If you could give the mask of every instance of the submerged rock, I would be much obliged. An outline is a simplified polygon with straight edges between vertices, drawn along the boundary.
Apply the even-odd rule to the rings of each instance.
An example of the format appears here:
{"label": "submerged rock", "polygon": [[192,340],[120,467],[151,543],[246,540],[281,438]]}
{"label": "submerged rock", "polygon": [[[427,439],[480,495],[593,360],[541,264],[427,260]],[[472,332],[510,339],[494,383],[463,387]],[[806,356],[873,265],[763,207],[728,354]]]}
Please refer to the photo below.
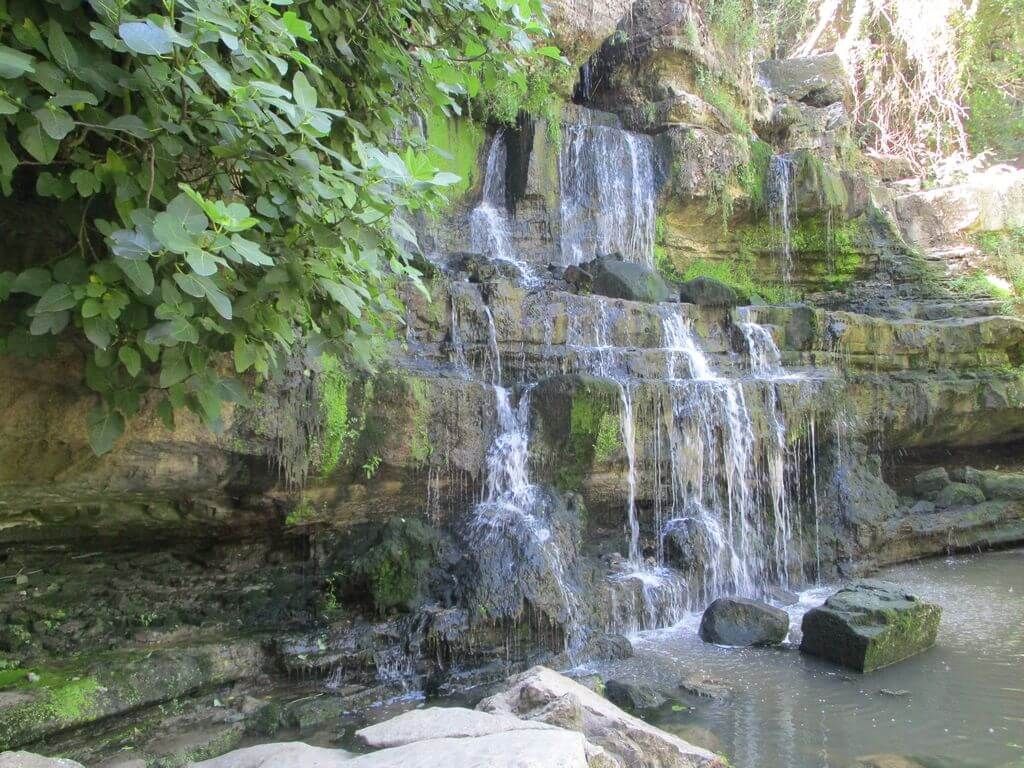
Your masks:
{"label": "submerged rock", "polygon": [[861,672],[868,672],[901,661],[925,650],[934,644],[941,615],[940,606],[921,601],[891,583],[878,580],[863,580],[842,589],[827,600],[824,605],[805,614],[802,624],[803,637],[800,650]]}
{"label": "submerged rock", "polygon": [[590,287],[593,293],[613,298],[642,302],[655,303],[669,300],[671,296],[668,286],[658,273],[645,265],[609,259],[599,259],[588,269],[594,276]]}
{"label": "submerged rock", "polygon": [[650,686],[619,680],[608,680],[605,685],[605,697],[611,702],[624,709],[634,712],[656,709],[668,701],[665,696]]}
{"label": "submerged rock", "polygon": [[734,646],[758,646],[777,645],[784,640],[789,630],[789,616],[785,611],[760,601],[741,598],[718,598],[705,610],[700,627],[700,636],[706,642]]}
{"label": "submerged rock", "polygon": [[725,761],[710,751],[695,746],[628,714],[604,698],[564,676],[544,667],[535,667],[509,680],[507,690],[481,701],[477,709],[488,712],[510,714],[566,727],[581,729],[588,742],[601,747],[619,765],[652,768],[723,768]]}

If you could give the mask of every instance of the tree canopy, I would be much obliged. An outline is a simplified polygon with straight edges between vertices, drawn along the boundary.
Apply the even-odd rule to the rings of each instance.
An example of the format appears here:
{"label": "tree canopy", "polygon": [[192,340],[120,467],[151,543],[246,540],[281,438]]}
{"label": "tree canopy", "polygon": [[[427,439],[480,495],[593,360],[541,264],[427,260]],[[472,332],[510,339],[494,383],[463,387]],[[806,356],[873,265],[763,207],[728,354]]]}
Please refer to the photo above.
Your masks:
{"label": "tree canopy", "polygon": [[4,352],[46,355],[62,337],[80,340],[87,351],[85,379],[100,401],[89,417],[90,443],[98,454],[110,449],[150,389],[163,391],[158,410],[171,425],[175,410],[188,407],[216,428],[224,402],[245,396],[237,374],[269,376],[296,345],[311,339],[364,363],[370,358],[373,339],[393,323],[400,308],[393,289],[397,279],[418,279],[415,236],[404,214],[438,207],[457,176],[437,170],[415,129],[414,114],[428,109],[457,114],[469,100],[501,83],[525,92],[532,62],[559,58],[558,50],[533,44],[547,32],[540,0],[377,0],[359,4],[324,0],[0,0],[0,187],[6,196],[21,190],[58,201],[71,219],[72,249],[0,276]]}

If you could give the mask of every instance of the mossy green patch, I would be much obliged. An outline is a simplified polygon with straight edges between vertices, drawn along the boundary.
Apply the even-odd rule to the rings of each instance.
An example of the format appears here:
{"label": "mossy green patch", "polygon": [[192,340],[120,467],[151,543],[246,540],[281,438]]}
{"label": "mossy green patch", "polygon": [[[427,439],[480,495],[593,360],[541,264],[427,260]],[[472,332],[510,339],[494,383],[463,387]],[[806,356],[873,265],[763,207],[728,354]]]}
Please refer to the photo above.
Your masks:
{"label": "mossy green patch", "polygon": [[743,255],[723,260],[698,259],[689,263],[679,274],[679,280],[686,281],[701,277],[712,278],[732,288],[747,302],[757,297],[770,304],[780,304],[796,298],[795,292],[780,284],[759,279],[755,274],[754,261]]}
{"label": "mossy green patch", "polygon": [[[103,688],[94,677],[73,675],[67,672],[50,669],[15,670],[5,670],[0,678],[0,688],[12,689],[34,697],[31,701],[7,708],[0,713],[0,750],[19,745],[39,731],[44,723],[56,721],[64,727],[86,722],[101,711],[97,698]],[[31,682],[28,677],[29,671],[38,676],[38,680]]]}
{"label": "mossy green patch", "polygon": [[382,528],[377,539],[367,551],[352,562],[350,589],[369,594],[377,611],[382,614],[394,609],[409,609],[420,594],[425,575],[435,560],[439,545],[439,541],[436,531],[417,520],[394,518]]}
{"label": "mossy green patch", "polygon": [[[412,414],[412,439],[410,445],[410,455],[416,464],[425,464],[433,451],[429,429],[430,407],[427,397],[427,383],[421,379],[410,379],[408,383],[414,406]],[[379,466],[379,457],[377,462]]]}
{"label": "mossy green patch", "polygon": [[568,442],[566,454],[557,474],[557,485],[564,490],[580,490],[584,477],[596,460],[607,461],[622,447],[617,401],[613,396],[611,384],[598,380],[581,382],[573,392],[570,409]]}
{"label": "mossy green patch", "polygon": [[705,69],[700,69],[697,75],[697,87],[703,99],[720,113],[728,126],[736,133],[745,138],[751,136],[753,132],[746,109],[740,102],[732,89],[720,79]]}
{"label": "mossy green patch", "polygon": [[321,447],[320,470],[322,476],[328,476],[336,469],[341,460],[347,445],[355,434],[350,423],[349,402],[349,377],[340,359],[326,354],[322,359],[321,386],[320,396],[324,427]]}
{"label": "mossy green patch", "polygon": [[480,162],[480,152],[486,141],[486,132],[482,125],[471,120],[447,116],[435,110],[427,113],[425,120],[427,141],[431,148],[431,159],[439,169],[459,175],[461,181],[451,189],[451,197],[456,198],[464,194],[476,184]]}

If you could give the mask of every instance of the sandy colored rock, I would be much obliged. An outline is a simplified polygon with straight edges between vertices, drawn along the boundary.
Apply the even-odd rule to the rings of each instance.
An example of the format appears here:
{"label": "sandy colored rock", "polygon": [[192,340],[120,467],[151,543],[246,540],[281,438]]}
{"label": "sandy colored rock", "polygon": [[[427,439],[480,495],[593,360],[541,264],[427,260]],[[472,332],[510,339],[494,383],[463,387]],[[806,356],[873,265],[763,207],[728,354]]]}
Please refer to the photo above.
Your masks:
{"label": "sandy colored rock", "polygon": [[314,747],[301,742],[281,743],[260,745],[234,751],[213,759],[193,764],[193,768],[332,768],[339,765],[351,765],[352,754],[342,750]]}
{"label": "sandy colored rock", "polygon": [[710,751],[694,746],[627,713],[592,691],[549,669],[537,666],[511,679],[506,690],[482,701],[477,707],[482,711],[532,717],[554,701],[570,696],[579,701],[583,733],[588,741],[601,747],[624,765],[640,768],[721,768],[725,761]]}
{"label": "sandy colored rock", "polygon": [[356,732],[356,739],[362,744],[375,749],[390,748],[432,739],[445,738],[477,737],[518,730],[551,730],[555,727],[540,722],[528,721],[506,715],[499,715],[456,707],[435,707],[409,711],[386,721],[369,726]]}
{"label": "sandy colored rock", "polygon": [[5,751],[0,754],[0,768],[85,768],[79,763],[71,760],[56,758],[48,758],[37,754],[21,751]]}

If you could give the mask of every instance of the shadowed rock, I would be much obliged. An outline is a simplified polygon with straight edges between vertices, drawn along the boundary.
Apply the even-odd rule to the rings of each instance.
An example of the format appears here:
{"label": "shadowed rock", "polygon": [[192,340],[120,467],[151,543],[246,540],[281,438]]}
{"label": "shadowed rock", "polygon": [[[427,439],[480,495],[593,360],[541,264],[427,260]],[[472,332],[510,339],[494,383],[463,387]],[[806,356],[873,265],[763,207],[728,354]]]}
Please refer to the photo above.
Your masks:
{"label": "shadowed rock", "polygon": [[741,598],[719,598],[708,607],[703,615],[700,627],[700,636],[706,642],[734,646],[758,646],[777,645],[785,639],[789,629],[789,618],[787,612],[763,602]]}

